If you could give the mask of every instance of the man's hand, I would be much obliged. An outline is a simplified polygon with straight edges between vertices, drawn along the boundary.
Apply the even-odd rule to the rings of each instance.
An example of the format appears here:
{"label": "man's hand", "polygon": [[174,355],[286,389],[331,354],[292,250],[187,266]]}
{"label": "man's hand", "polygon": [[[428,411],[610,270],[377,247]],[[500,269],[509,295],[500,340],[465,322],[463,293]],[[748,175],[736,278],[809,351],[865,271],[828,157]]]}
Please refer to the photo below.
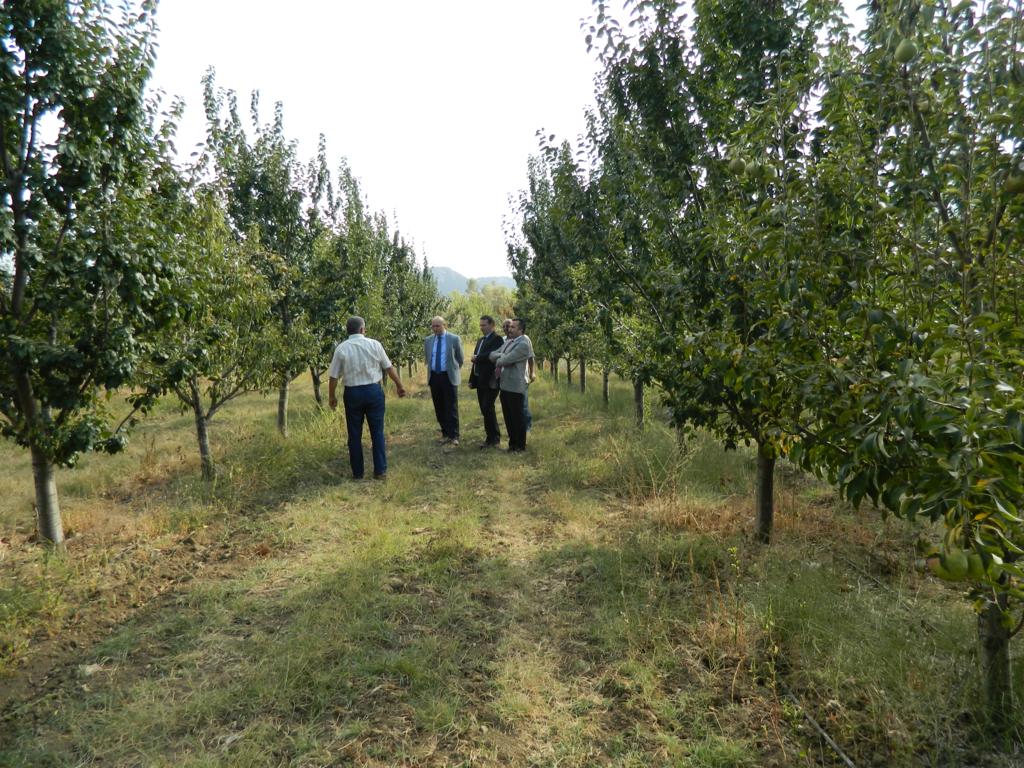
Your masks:
{"label": "man's hand", "polygon": [[392,380],[395,385],[397,394],[400,398],[405,396],[405,389],[402,384],[401,380],[393,366],[386,370],[387,377]]}
{"label": "man's hand", "polygon": [[333,377],[329,377],[329,385],[328,389],[329,399],[329,406],[332,411],[337,410],[337,400],[336,391],[338,382],[338,378]]}

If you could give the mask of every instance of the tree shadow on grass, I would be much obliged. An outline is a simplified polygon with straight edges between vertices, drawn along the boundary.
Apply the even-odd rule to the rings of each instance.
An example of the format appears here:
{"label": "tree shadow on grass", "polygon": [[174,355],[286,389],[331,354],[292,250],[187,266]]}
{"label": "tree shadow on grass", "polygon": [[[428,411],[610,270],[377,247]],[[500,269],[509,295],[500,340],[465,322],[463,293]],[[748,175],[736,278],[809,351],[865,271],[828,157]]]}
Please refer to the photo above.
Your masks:
{"label": "tree shadow on grass", "polygon": [[[252,579],[192,595],[186,602],[139,615],[117,635],[91,652],[100,671],[86,682],[77,681],[38,722],[22,721],[5,758],[11,765],[75,764],[97,760],[124,765],[146,754],[153,764],[294,764],[302,761],[392,765],[541,765],[550,758],[576,765],[628,754],[653,758],[665,748],[650,715],[666,695],[657,666],[673,655],[664,649],[652,655],[652,666],[638,661],[637,639],[645,623],[622,622],[623,599],[636,604],[627,611],[638,622],[649,609],[641,605],[655,585],[678,602],[691,578],[704,579],[699,568],[718,568],[719,554],[680,542],[671,546],[635,541],[625,549],[572,544],[514,564],[505,557],[440,535],[415,541],[402,555],[385,557],[366,551],[351,563],[317,577],[312,586],[275,590]],[[655,715],[676,732],[686,725],[668,710]]]}
{"label": "tree shadow on grass", "polygon": [[[199,595],[178,615],[140,614],[114,638],[94,650],[100,667],[110,665],[110,675],[96,674],[90,693],[69,697],[43,720],[43,729],[54,738],[36,738],[32,722],[22,722],[3,764],[29,765],[97,760],[126,764],[139,754],[154,756],[154,763],[187,764],[190,756],[230,765],[241,763],[276,765],[328,753],[337,761],[356,757],[400,763],[439,749],[454,749],[471,731],[470,704],[484,695],[489,665],[507,617],[501,609],[500,583],[508,579],[507,564],[469,548],[435,540],[401,558],[364,558],[319,577],[314,587],[268,593],[260,585]],[[122,659],[121,672],[110,658]]]}

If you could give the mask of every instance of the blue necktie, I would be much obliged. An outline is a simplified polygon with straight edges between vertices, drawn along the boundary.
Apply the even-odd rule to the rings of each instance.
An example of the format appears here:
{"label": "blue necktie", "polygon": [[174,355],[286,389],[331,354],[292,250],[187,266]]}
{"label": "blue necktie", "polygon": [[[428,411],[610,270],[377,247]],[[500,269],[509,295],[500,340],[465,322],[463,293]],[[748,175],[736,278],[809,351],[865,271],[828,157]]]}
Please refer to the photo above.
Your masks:
{"label": "blue necktie", "polygon": [[434,365],[433,367],[435,372],[442,372],[441,354],[442,342],[442,337],[438,336],[435,340],[434,361]]}

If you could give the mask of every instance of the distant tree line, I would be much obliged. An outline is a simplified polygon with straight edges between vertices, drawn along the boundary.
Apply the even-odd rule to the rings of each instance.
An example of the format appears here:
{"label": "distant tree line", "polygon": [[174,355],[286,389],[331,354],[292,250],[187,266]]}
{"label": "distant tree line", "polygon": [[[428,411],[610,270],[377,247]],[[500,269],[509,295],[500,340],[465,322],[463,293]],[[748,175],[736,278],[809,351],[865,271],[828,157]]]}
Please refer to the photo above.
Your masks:
{"label": "distant tree line", "polygon": [[473,338],[479,335],[479,319],[486,314],[493,317],[500,328],[502,320],[513,316],[513,308],[515,301],[515,291],[509,287],[493,284],[486,284],[480,287],[475,279],[469,278],[465,292],[451,292],[447,297],[446,319],[450,330],[466,338]]}

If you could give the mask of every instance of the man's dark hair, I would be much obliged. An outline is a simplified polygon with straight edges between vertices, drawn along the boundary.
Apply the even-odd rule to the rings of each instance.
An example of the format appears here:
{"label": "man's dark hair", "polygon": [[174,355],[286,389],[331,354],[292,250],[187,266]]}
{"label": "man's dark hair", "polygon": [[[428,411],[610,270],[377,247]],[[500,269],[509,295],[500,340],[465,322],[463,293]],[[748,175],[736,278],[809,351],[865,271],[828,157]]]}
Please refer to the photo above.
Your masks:
{"label": "man's dark hair", "polygon": [[495,321],[493,317],[489,315],[484,315],[480,317],[480,321],[486,321],[489,325],[493,326],[495,325]]}
{"label": "man's dark hair", "polygon": [[346,326],[346,330],[349,335],[358,333],[365,327],[365,323],[364,319],[358,316],[352,316],[347,321]]}
{"label": "man's dark hair", "polygon": [[518,318],[512,318],[512,321],[518,323],[518,328],[521,332],[525,332],[526,328],[526,323],[524,319]]}

